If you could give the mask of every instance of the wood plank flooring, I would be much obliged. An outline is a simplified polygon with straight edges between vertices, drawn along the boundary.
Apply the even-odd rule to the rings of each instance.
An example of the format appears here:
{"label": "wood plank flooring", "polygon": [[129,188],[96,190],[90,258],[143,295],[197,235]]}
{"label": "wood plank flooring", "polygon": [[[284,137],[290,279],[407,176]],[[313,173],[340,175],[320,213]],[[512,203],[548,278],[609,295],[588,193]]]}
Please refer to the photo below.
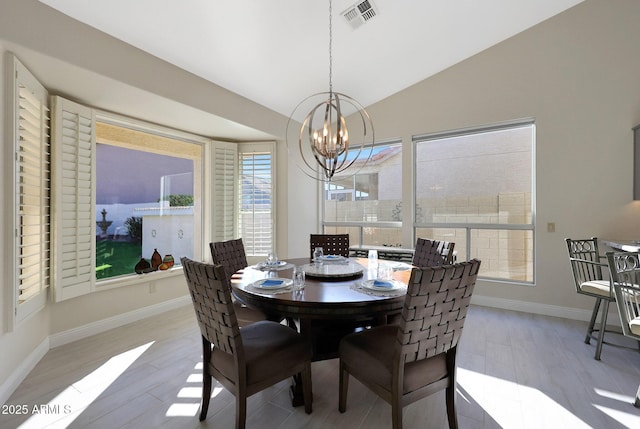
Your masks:
{"label": "wood plank flooring", "polygon": [[[458,415],[460,428],[640,428],[640,410],[633,407],[632,402],[640,380],[640,353],[636,350],[604,344],[601,361],[594,361],[595,341],[589,346],[583,342],[587,324],[569,320],[473,306],[466,322],[458,357]],[[0,428],[199,428],[204,427],[233,428],[235,415],[234,397],[219,386],[215,389],[206,422],[200,423],[197,418],[201,384],[201,345],[192,307],[185,307],[51,350],[13,394],[0,415]],[[248,428],[271,429],[390,428],[391,407],[351,378],[346,414],[337,411],[338,382],[337,360],[313,363],[313,413],[307,416],[302,409],[289,406],[288,380],[253,396],[248,401]],[[444,394],[437,394],[404,408],[404,428],[447,428]],[[609,334],[609,340],[634,345],[622,337]],[[28,414],[15,414],[20,410]]]}

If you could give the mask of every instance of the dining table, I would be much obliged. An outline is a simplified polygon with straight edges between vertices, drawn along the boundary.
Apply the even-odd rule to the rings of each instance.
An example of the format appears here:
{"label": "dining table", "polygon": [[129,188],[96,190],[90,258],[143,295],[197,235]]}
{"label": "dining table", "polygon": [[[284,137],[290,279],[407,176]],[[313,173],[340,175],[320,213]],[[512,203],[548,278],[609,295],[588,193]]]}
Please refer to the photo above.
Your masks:
{"label": "dining table", "polygon": [[[239,301],[252,308],[262,311],[268,319],[278,321],[284,318],[291,327],[297,330],[310,341],[313,361],[337,358],[340,339],[349,333],[386,323],[391,318],[401,312],[412,267],[406,262],[378,260],[370,262],[368,258],[342,258],[336,261],[310,262],[309,258],[294,258],[267,264],[261,263],[247,267],[235,273],[231,279],[232,292]],[[304,287],[300,290],[295,290],[292,282],[294,269],[305,271]],[[294,405],[300,405],[300,399],[292,392]]]}

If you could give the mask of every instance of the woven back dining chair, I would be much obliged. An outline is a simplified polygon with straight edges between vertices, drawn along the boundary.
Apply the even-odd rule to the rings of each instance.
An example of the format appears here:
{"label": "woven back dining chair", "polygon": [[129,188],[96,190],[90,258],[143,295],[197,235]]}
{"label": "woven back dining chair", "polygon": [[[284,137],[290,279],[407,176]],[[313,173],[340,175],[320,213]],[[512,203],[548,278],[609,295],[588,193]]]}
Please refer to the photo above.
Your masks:
{"label": "woven back dining chair", "polygon": [[313,260],[313,252],[316,247],[322,247],[324,255],[338,255],[346,257],[349,257],[349,234],[310,234],[310,260]]}
{"label": "woven back dining chair", "polygon": [[[611,275],[614,294],[621,322],[622,331],[623,335],[636,340],[640,346],[640,252],[607,252],[606,255]],[[635,396],[634,406],[640,409],[640,385]]]}
{"label": "woven back dining chair", "polygon": [[[230,279],[238,275],[237,272],[247,267],[248,264],[242,238],[210,243],[210,247],[213,264],[222,265],[228,278]],[[265,314],[257,310],[250,308],[234,299],[233,302],[240,327],[268,318]]]}
{"label": "woven back dining chair", "polygon": [[402,411],[404,406],[444,389],[445,393],[449,428],[454,429],[458,427],[455,405],[456,379],[456,353],[481,261],[475,259],[467,262],[437,267],[414,268],[411,274],[399,325],[383,325],[343,337],[339,349],[339,412],[346,412],[349,375],[353,376],[392,406],[392,428],[402,429]]}
{"label": "woven back dining chair", "polygon": [[230,278],[232,276],[238,271],[247,267],[248,265],[246,254],[243,242],[241,238],[224,241],[214,242],[210,242],[210,247],[213,263],[222,265]]}
{"label": "woven back dining chair", "polygon": [[445,241],[417,238],[412,264],[417,267],[432,267],[451,264],[454,260],[454,251],[455,243]]}
{"label": "woven back dining chair", "polygon": [[[587,330],[585,343],[589,344],[594,332],[598,331],[595,359],[600,360],[602,347],[606,330],[607,316],[610,302],[615,300],[609,279],[605,278],[604,273],[608,273],[608,267],[604,256],[599,255],[598,240],[595,236],[588,239],[565,239],[568,251],[570,265],[575,287],[577,293],[595,298],[595,303]],[[594,326],[599,311],[601,311],[601,317],[599,327]]]}
{"label": "woven back dining chair", "polygon": [[273,321],[260,321],[241,328],[238,324],[225,271],[221,265],[209,265],[182,257],[181,261],[201,334],[203,351],[203,386],[199,420],[203,421],[206,417],[211,395],[213,377],[236,397],[236,429],[244,429],[246,422],[246,403],[248,397],[289,377],[301,374],[305,411],[311,414],[312,408],[311,364],[311,351],[308,341],[301,335],[292,329]]}

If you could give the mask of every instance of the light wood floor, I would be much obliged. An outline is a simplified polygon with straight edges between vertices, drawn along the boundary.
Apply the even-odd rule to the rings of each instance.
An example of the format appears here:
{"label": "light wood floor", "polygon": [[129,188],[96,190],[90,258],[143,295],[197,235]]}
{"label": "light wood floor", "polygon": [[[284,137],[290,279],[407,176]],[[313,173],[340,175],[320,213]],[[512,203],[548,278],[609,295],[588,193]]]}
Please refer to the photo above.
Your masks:
{"label": "light wood floor", "polygon": [[[466,322],[458,357],[458,415],[461,428],[640,428],[640,411],[631,405],[640,380],[640,355],[638,351],[604,344],[601,361],[594,361],[594,346],[583,343],[586,323],[473,306]],[[235,411],[233,395],[220,388],[214,392],[207,420],[201,424],[197,418],[201,382],[200,341],[192,309],[189,306],[51,350],[15,392],[3,409],[13,405],[26,408],[29,415],[0,415],[0,428],[74,427],[79,428],[233,428]],[[352,428],[373,429],[390,427],[390,407],[352,378],[346,414],[337,411],[337,360],[313,363],[313,413],[307,416],[301,408],[291,408],[288,395],[288,382],[284,382],[251,397],[248,403],[248,428]],[[404,428],[447,428],[443,394],[437,394],[404,408]],[[32,414],[34,406],[44,406],[41,414]]]}

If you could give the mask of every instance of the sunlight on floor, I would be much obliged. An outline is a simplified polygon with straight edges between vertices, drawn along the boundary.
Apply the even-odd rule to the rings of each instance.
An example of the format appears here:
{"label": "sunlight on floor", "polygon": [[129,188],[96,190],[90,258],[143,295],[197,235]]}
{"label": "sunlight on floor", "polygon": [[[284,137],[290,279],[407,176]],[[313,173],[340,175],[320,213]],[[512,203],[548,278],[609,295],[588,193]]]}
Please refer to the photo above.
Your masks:
{"label": "sunlight on floor", "polygon": [[154,342],[153,341],[115,356],[111,358],[97,369],[68,387],[47,404],[40,406],[41,413],[35,414],[21,425],[18,429],[39,429],[45,427],[67,427],[97,398],[135,362]]}
{"label": "sunlight on floor", "polygon": [[[601,405],[597,404],[593,404],[593,406],[614,420],[615,420],[627,427],[640,427],[640,410],[633,408],[636,412],[635,414],[629,413]],[[603,397],[611,399],[622,403],[628,406],[633,406],[635,399],[635,397],[627,395],[623,395],[618,393],[596,388],[595,393]]]}
{"label": "sunlight on floor", "polygon": [[[166,413],[166,417],[192,417],[198,414],[202,392],[202,373],[192,373],[187,378],[187,383],[196,383],[200,385],[196,387],[185,387],[181,388],[177,395],[177,398],[197,399],[197,403],[175,403],[170,406]],[[223,391],[223,387],[214,385],[212,388],[212,392],[211,397],[213,398]],[[201,362],[195,365],[195,370],[202,370],[203,365]],[[214,379],[212,383],[217,383]]]}
{"label": "sunlight on floor", "polygon": [[[526,387],[510,381],[457,367],[457,381],[467,395],[463,394],[463,399],[473,405],[473,400],[501,427],[560,427],[581,428],[590,428],[590,426],[561,405],[545,394],[537,389]],[[522,409],[520,404],[531,404],[531,409]]]}

